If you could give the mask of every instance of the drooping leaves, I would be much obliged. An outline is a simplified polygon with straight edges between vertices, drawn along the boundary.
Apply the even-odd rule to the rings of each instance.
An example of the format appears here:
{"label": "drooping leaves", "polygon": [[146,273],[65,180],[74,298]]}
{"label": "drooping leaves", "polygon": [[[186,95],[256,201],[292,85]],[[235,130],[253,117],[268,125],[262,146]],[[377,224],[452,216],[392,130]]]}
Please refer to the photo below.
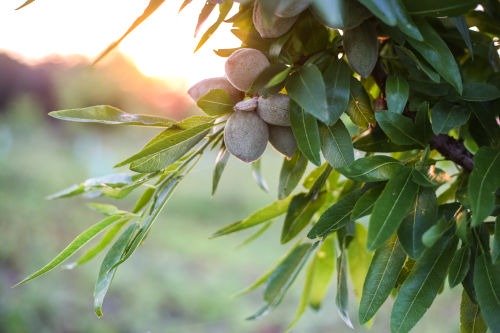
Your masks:
{"label": "drooping leaves", "polygon": [[214,195],[216,191],[221,178],[223,172],[229,160],[230,154],[224,145],[220,149],[216,158],[215,165],[213,173],[212,182],[212,195]]}
{"label": "drooping leaves", "polygon": [[448,278],[449,284],[451,288],[455,287],[463,281],[469,270],[470,263],[471,249],[467,246],[462,246],[455,254],[449,268]]}
{"label": "drooping leaves", "polygon": [[337,284],[336,303],[339,315],[346,325],[352,329],[353,325],[350,318],[348,310],[348,298],[349,298],[347,282],[347,262],[346,253],[345,249],[341,249],[340,255],[337,258]]}
{"label": "drooping leaves", "polygon": [[474,277],[473,281],[477,299],[481,313],[487,325],[492,332],[496,332],[500,330],[500,316],[497,315],[500,313],[500,265],[493,265],[488,254],[482,253],[476,258],[474,268]]}
{"label": "drooping leaves", "polygon": [[175,125],[175,121],[165,118],[154,116],[127,113],[115,107],[104,105],[98,105],[96,106],[74,109],[70,109],[50,112],[49,115],[58,119],[77,122],[92,123],[96,123],[110,125],[135,125],[142,126],[165,127],[171,127]]}
{"label": "drooping leaves", "polygon": [[282,199],[286,197],[291,194],[291,193],[299,183],[307,167],[308,161],[300,151],[296,151],[296,152],[291,159],[285,158],[284,159],[280,173],[279,179],[278,194],[278,198]]}
{"label": "drooping leaves", "polygon": [[404,218],[414,202],[416,196],[418,192],[418,185],[412,182],[411,177],[411,170],[406,169],[402,171],[390,180],[387,184],[382,193],[375,203],[370,219],[368,233],[368,248],[374,250],[384,244],[398,228]]}
{"label": "drooping leaves", "polygon": [[409,332],[429,308],[440,289],[446,277],[447,270],[453,256],[457,243],[456,237],[446,236],[430,248],[424,251],[421,258],[417,261],[410,274],[400,288],[392,309],[391,318],[391,332]]}
{"label": "drooping leaves", "polygon": [[384,246],[376,250],[370,265],[364,284],[359,310],[359,321],[364,324],[372,318],[390,294],[395,285],[400,272],[406,259],[406,255],[397,239],[395,237],[387,241]]}
{"label": "drooping leaves", "polygon": [[324,79],[319,69],[314,64],[310,64],[302,67],[299,70],[291,75],[287,82],[286,87],[288,94],[292,100],[296,102],[304,111],[319,120],[327,124],[331,124],[335,120],[334,115],[330,114],[327,103],[326,90]]}
{"label": "drooping leaves", "polygon": [[468,185],[468,195],[472,212],[472,225],[476,226],[483,222],[482,221],[492,213],[495,201],[495,195],[494,193],[500,185],[500,173],[497,171],[500,170],[500,149],[495,149],[486,147],[482,147],[476,154],[474,158],[474,168],[469,178]]}
{"label": "drooping leaves", "polygon": [[320,126],[321,148],[323,155],[332,167],[337,168],[346,167],[354,161],[354,151],[351,138],[347,129],[341,120],[338,120],[334,125],[330,126],[324,125]]}
{"label": "drooping leaves", "polygon": [[290,118],[293,135],[296,139],[298,148],[308,160],[317,165],[320,165],[321,161],[320,152],[321,142],[318,124],[316,118],[305,112],[303,108],[302,108],[292,100],[290,103]]}

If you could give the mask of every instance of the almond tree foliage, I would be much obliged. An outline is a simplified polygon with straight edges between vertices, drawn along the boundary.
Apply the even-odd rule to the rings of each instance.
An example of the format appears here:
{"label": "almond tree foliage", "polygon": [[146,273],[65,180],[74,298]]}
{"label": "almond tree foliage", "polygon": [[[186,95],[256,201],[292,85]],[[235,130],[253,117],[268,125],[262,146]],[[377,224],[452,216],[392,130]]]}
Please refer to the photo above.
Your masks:
{"label": "almond tree foliage", "polygon": [[[94,294],[96,315],[101,316],[103,301],[117,268],[142,244],[176,187],[206,151],[219,151],[214,167],[213,193],[234,150],[225,147],[224,128],[239,114],[254,115],[256,105],[270,96],[284,95],[295,149],[281,150],[286,155],[280,172],[278,199],[254,213],[215,232],[214,238],[254,227],[256,239],[280,216],[284,216],[280,243],[294,243],[287,254],[243,293],[263,286],[263,307],[249,318],[256,319],[278,306],[299,274],[305,274],[303,293],[290,329],[308,307],[319,310],[330,287],[336,285],[336,303],[340,317],[352,328],[348,310],[349,284],[353,285],[361,324],[370,321],[390,295],[395,298],[391,319],[391,332],[409,332],[422,317],[445,285],[463,290],[460,310],[460,332],[500,332],[500,224],[499,220],[500,150],[499,132],[500,84],[499,38],[500,2],[493,0],[303,0],[211,1],[202,4],[196,31],[214,10],[217,18],[200,39],[197,50],[221,24],[228,25],[241,42],[240,48],[214,50],[218,56],[229,57],[239,49],[254,49],[265,55],[266,65],[236,101],[224,88],[206,89],[195,98],[206,115],[191,117],[178,122],[159,117],[127,113],[108,105],[52,112],[53,117],[70,121],[154,127],[164,129],[137,153],[116,165],[128,167],[131,172],[90,179],[51,196],[56,199],[89,193],[119,199],[135,191],[143,191],[137,203],[128,212],[107,204],[91,204],[104,218],[80,234],[51,262],[19,283],[25,283],[57,267],[96,237],[102,238],[68,266],[75,267],[86,263],[102,251],[107,251],[99,271]],[[98,58],[110,52],[122,39],[162,5],[163,0],[151,0],[147,8],[124,35]],[[258,158],[251,166],[260,179]],[[187,0],[180,6],[196,5]]]}

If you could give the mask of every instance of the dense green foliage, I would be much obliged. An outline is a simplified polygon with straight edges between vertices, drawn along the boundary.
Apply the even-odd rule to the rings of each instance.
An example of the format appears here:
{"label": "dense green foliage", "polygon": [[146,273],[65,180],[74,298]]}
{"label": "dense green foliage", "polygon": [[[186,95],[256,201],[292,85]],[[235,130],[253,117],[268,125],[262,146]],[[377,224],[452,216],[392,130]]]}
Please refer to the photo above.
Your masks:
{"label": "dense green foliage", "polygon": [[[498,41],[500,5],[497,1],[474,1],[326,0],[304,1],[297,0],[259,1],[241,5],[231,18],[232,1],[208,1],[200,14],[198,27],[217,6],[220,12],[218,20],[201,38],[199,48],[224,20],[231,24],[243,47],[260,50],[272,63],[260,73],[246,93],[248,97],[274,95],[280,91],[290,98],[290,124],[298,148],[292,158],[285,158],[280,176],[278,200],[245,218],[217,231],[214,235],[219,236],[258,226],[256,237],[264,233],[275,218],[284,214],[281,243],[296,242],[275,267],[255,282],[248,290],[264,285],[264,306],[249,319],[258,318],[278,306],[300,272],[306,271],[305,286],[293,325],[308,306],[318,310],[336,271],[336,302],[340,316],[348,326],[352,326],[348,310],[348,279],[360,301],[359,316],[362,323],[369,321],[392,292],[395,298],[390,324],[392,332],[409,332],[431,305],[448,278],[451,288],[462,284],[461,331],[468,332],[500,331],[500,285],[498,199],[500,156],[498,117],[500,96]],[[102,315],[102,302],[117,269],[143,242],[174,190],[206,151],[219,150],[214,173],[214,192],[229,157],[223,141],[224,124],[233,111],[227,93],[217,88],[203,96],[197,103],[208,115],[188,118],[179,122],[127,113],[108,106],[53,112],[54,117],[68,120],[116,125],[156,126],[165,129],[138,152],[116,166],[128,166],[133,173],[89,180],[56,194],[53,198],[89,193],[121,199],[139,188],[144,191],[131,211],[122,211],[108,204],[93,206],[106,217],[82,233],[50,263],[19,283],[24,283],[54,268],[103,231],[101,242],[83,254],[80,264],[110,245],[98,276],[94,293],[96,314]],[[296,7],[301,7],[288,29],[275,38],[263,38],[284,16]],[[164,2],[152,0],[145,12],[133,25],[132,30]],[[266,189],[257,160],[252,166],[259,184]],[[233,54],[233,50],[216,50],[221,57]],[[308,161],[316,166],[305,176]],[[256,5],[261,6],[255,19]]]}

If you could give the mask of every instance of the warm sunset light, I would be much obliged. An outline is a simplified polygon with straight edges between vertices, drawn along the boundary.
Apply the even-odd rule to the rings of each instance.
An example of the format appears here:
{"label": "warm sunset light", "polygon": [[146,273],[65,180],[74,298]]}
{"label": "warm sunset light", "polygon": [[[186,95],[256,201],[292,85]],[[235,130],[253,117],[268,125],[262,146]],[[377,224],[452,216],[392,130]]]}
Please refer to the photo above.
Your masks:
{"label": "warm sunset light", "polygon": [[[80,54],[93,59],[108,45],[119,37],[148,4],[148,0],[128,2],[126,6],[119,0],[72,0],[38,0],[29,6],[18,11],[13,10],[21,4],[22,0],[9,0],[0,2],[0,50],[19,56],[28,61],[34,61],[52,55],[69,55]],[[178,11],[181,1],[167,1],[160,9],[123,41],[118,50],[131,59],[144,74],[167,81],[172,85],[183,88],[198,81],[203,78],[222,75],[224,60],[215,55],[211,49],[237,46],[238,42],[229,31],[229,26],[221,28],[204,47],[195,54],[193,52],[198,39],[193,38],[197,16],[203,5],[204,1],[194,1],[179,14]],[[216,18],[208,19],[208,26]]]}

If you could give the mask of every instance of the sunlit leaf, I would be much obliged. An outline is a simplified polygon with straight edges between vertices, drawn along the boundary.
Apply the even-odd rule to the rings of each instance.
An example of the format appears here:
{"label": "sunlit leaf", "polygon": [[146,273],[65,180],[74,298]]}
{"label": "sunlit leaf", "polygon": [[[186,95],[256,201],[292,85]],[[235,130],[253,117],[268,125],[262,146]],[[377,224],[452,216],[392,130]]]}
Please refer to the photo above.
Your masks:
{"label": "sunlit leaf", "polygon": [[284,158],[280,173],[279,179],[278,194],[278,198],[281,199],[285,198],[292,193],[292,192],[299,183],[307,167],[308,161],[301,152],[297,150],[291,159]]}

